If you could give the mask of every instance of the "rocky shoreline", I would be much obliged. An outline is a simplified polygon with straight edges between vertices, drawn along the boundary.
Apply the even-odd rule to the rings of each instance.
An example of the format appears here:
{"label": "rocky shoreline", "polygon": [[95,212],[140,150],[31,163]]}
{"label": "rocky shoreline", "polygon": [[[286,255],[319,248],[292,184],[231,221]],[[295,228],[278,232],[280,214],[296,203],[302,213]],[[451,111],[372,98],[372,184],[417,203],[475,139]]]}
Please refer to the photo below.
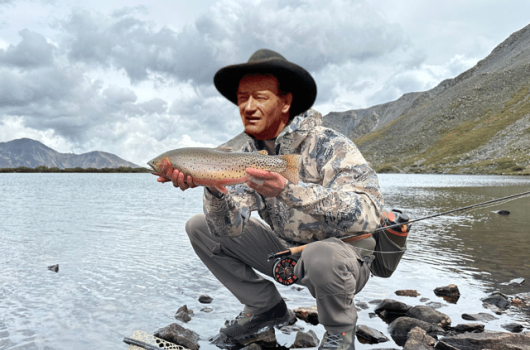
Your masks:
{"label": "rocky shoreline", "polygon": [[[527,323],[510,322],[500,326],[507,332],[489,330],[486,323],[509,311],[529,314],[530,307],[530,293],[522,293],[511,296],[495,292],[481,299],[484,310],[472,310],[461,315],[462,320],[470,322],[460,323],[439,310],[443,306],[455,304],[460,297],[460,292],[456,284],[434,288],[435,295],[442,297],[448,304],[444,304],[424,298],[419,299],[424,305],[412,305],[392,299],[374,300],[367,302],[355,302],[358,310],[367,310],[370,318],[379,318],[381,322],[381,329],[386,328],[392,339],[389,339],[383,332],[362,324],[360,320],[356,330],[357,341],[364,344],[374,344],[372,350],[378,350],[382,343],[388,349],[420,350],[424,349],[459,350],[500,349],[519,350],[530,349],[530,333]],[[220,348],[249,350],[272,349],[314,348],[318,347],[320,340],[312,329],[304,333],[304,323],[318,325],[318,313],[315,305],[311,307],[298,307],[293,310],[289,324],[276,329],[268,329],[244,341],[236,342],[218,335],[209,339],[210,343]],[[176,322],[156,331],[154,337],[179,345],[191,350],[199,350],[200,335],[182,326],[191,319],[194,313],[184,305],[175,313]],[[288,344],[277,344],[276,331],[291,335],[292,341]],[[399,296],[420,297],[416,290],[399,290],[394,293]],[[201,295],[198,300],[204,304],[210,304],[213,299],[206,295]],[[210,312],[211,308],[203,307],[200,312]],[[518,283],[524,283],[524,279],[519,279]]]}

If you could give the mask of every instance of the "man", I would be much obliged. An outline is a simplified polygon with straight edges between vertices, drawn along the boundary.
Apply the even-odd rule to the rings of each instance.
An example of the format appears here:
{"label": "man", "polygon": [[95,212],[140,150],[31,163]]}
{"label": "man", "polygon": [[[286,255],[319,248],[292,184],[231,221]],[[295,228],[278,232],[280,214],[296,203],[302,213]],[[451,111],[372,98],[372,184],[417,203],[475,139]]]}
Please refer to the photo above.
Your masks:
{"label": "man", "polygon": [[[214,275],[233,293],[244,306],[244,310],[233,320],[224,325],[219,331],[236,340],[242,339],[265,327],[279,326],[289,321],[290,313],[273,282],[257,274],[256,270],[271,277],[274,261],[267,261],[267,255],[294,246],[310,243],[302,253],[295,268],[295,274],[316,299],[319,321],[325,327],[326,332],[319,349],[353,349],[357,316],[353,298],[366,284],[370,273],[369,264],[376,241],[370,237],[347,244],[338,238],[361,232],[371,232],[379,225],[383,202],[375,172],[370,168],[354,144],[342,134],[320,126],[321,115],[310,108],[316,99],[316,85],[309,72],[271,50],[259,50],[245,63],[222,68],[215,74],[214,83],[221,94],[238,106],[245,130],[243,152],[267,150],[269,154],[301,154],[300,183],[291,183],[277,173],[250,168],[245,171],[253,178],[245,184],[228,187],[226,195],[211,186],[204,190],[204,213],[193,217],[186,223],[186,231],[197,254]],[[170,168],[157,180],[161,182],[172,180],[174,185],[182,190],[195,187],[192,177]],[[252,211],[257,211],[266,224],[250,216]]]}

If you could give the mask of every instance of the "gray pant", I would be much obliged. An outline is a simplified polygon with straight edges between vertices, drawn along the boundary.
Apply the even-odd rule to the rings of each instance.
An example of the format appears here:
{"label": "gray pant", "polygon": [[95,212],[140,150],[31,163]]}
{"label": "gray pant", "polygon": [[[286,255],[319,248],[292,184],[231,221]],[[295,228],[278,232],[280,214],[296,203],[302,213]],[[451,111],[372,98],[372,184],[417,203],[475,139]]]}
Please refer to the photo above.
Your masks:
{"label": "gray pant", "polygon": [[[251,218],[240,237],[218,237],[210,234],[203,214],[197,214],[186,223],[186,230],[193,248],[198,256],[223,285],[227,287],[240,302],[245,305],[245,313],[258,314],[269,310],[282,299],[274,283],[257,274],[254,269],[268,276],[272,276],[273,261],[267,261],[267,254],[286,250],[268,226],[259,220]],[[353,301],[354,296],[363,288],[369,277],[370,272],[367,264],[363,264],[360,255],[354,247],[335,238],[331,238],[322,241],[311,243],[302,253],[295,268],[295,275],[299,277],[299,281],[308,288],[312,296],[316,298],[319,321],[331,333],[350,331],[356,326],[357,314]]]}

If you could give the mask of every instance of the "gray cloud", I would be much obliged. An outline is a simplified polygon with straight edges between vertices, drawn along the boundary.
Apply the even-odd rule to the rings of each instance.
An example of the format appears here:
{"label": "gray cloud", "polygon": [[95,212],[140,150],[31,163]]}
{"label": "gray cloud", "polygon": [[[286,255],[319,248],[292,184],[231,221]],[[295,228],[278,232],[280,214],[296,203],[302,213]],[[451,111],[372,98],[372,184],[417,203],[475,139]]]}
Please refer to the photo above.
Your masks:
{"label": "gray cloud", "polygon": [[15,46],[11,45],[5,50],[0,49],[0,66],[4,65],[14,67],[26,69],[48,66],[52,65],[54,58],[53,53],[55,49],[53,45],[49,44],[43,36],[27,29],[23,29],[18,33],[22,38],[21,42]]}

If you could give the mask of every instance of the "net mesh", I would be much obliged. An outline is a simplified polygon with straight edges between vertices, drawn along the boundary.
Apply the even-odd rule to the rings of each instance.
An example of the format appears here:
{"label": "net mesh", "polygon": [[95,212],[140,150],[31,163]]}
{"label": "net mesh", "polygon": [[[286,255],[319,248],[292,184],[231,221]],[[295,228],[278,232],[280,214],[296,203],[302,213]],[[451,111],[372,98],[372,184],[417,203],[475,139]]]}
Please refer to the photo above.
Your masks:
{"label": "net mesh", "polygon": [[[131,338],[148,344],[154,346],[156,346],[162,349],[175,350],[189,350],[182,346],[169,342],[140,330],[136,330],[131,337]],[[144,350],[144,348],[137,346],[133,345],[129,345],[128,350]]]}

